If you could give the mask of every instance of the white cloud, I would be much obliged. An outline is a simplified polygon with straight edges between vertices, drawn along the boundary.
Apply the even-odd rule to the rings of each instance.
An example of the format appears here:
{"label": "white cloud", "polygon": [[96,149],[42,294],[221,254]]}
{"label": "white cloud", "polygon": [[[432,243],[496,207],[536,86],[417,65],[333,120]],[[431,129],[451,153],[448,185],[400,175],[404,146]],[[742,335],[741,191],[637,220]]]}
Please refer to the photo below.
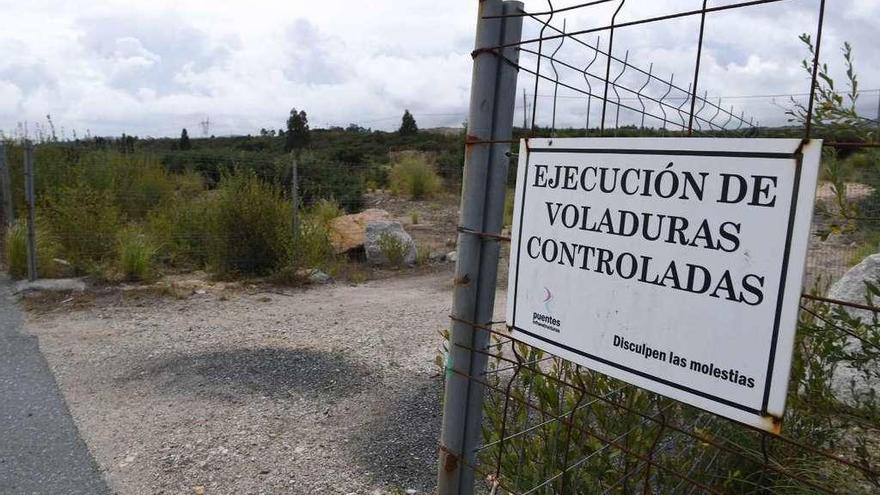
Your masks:
{"label": "white cloud", "polygon": [[[41,121],[50,112],[58,125],[99,134],[178,135],[181,127],[198,128],[198,122],[209,116],[216,134],[251,133],[262,127],[281,127],[291,106],[308,110],[311,121],[320,126],[359,123],[376,128],[394,128],[404,108],[412,110],[422,127],[460,124],[467,112],[476,1],[440,4],[423,0],[380,0],[356,3],[349,0],[224,2],[155,0],[149,1],[64,2],[59,0],[35,3],[0,1],[5,21],[0,41],[0,129],[12,129],[21,121]],[[796,35],[815,30],[815,1],[788,0],[775,4],[709,15],[700,87],[717,96],[805,92],[805,79],[798,63],[805,53]],[[692,77],[698,16],[651,25],[616,30],[614,55],[622,57],[628,48],[630,61],[665,77],[675,72],[677,84],[686,87]],[[839,47],[845,39],[854,43],[863,88],[880,88],[880,55],[873,51],[880,8],[875,0],[840,0],[830,3],[823,49],[840,78]],[[700,0],[667,0],[651,2],[627,2],[617,19],[623,22],[701,6]],[[554,24],[566,16],[568,30],[588,29],[607,23],[618,2],[556,16]],[[768,99],[728,99],[722,104],[733,105],[764,122],[783,123],[782,111]],[[559,99],[558,124],[581,125],[585,116],[586,100]],[[559,53],[567,62],[586,63],[589,52],[569,42]],[[619,80],[628,87],[641,87],[643,75],[628,70]],[[538,120],[549,123],[549,100],[542,96]],[[864,95],[865,112],[875,112],[877,93]],[[546,10],[545,0],[526,0],[527,10]],[[583,77],[562,72],[562,79],[583,88]],[[655,82],[646,87],[646,92],[657,97],[667,88]],[[526,37],[536,36],[539,25],[527,19]],[[524,75],[519,83],[532,93],[533,81]],[[538,93],[552,93],[552,84],[543,83]],[[604,73],[604,59],[594,66],[596,73]],[[559,0],[556,7],[578,2]],[[574,96],[563,88],[559,95]],[[549,41],[544,52],[556,47]],[[608,31],[600,33],[605,45]],[[734,0],[713,0],[710,5]]]}
{"label": "white cloud", "polygon": [[22,99],[22,92],[18,86],[9,82],[0,81],[0,114],[13,114],[19,111],[19,106]]}

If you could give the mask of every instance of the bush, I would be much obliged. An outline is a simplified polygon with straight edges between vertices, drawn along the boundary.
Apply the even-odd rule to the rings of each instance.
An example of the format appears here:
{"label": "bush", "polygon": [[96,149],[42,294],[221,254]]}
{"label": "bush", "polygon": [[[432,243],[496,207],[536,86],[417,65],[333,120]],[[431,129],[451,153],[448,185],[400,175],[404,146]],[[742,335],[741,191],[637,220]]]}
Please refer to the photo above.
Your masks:
{"label": "bush", "polygon": [[329,269],[335,258],[335,252],[330,241],[328,223],[318,216],[305,217],[301,225],[300,235],[293,247],[293,254],[292,258],[295,265],[302,268],[310,268]]}
{"label": "bush", "polygon": [[156,249],[153,244],[143,232],[137,228],[130,227],[122,230],[119,234],[117,246],[118,250],[118,267],[124,279],[131,281],[142,281],[148,279],[154,272],[153,262],[156,253]]}
{"label": "bush", "polygon": [[432,164],[424,153],[412,152],[403,152],[396,155],[390,173],[390,183],[392,193],[398,195],[406,195],[415,200],[428,198],[440,191],[442,183]]}
{"label": "bush", "polygon": [[408,249],[408,245],[396,236],[387,232],[383,232],[380,236],[377,242],[378,245],[390,265],[394,267],[400,267],[403,265]]}
{"label": "bush", "polygon": [[137,157],[130,155],[123,155],[116,153],[108,153],[105,157],[104,167],[111,167],[114,172],[112,187],[116,202],[121,212],[129,219],[142,219],[151,211],[172,198],[177,188],[177,176],[168,173],[159,162],[148,157]]}
{"label": "bush", "polygon": [[216,192],[208,192],[192,200],[177,199],[152,212],[147,219],[146,228],[150,238],[154,240],[157,246],[157,255],[160,260],[172,265],[203,267],[207,264],[210,248],[213,244],[216,231],[214,224],[218,205]]}
{"label": "bush", "polygon": [[63,187],[47,200],[45,207],[47,223],[53,235],[59,242],[64,256],[71,264],[77,272],[91,271],[115,255],[115,246],[120,214],[110,190],[99,191],[81,181],[70,186]]}
{"label": "bush", "polygon": [[[19,220],[7,229],[5,240],[5,256],[10,276],[18,279],[27,277],[27,226],[25,220]],[[37,273],[40,278],[51,278],[57,274],[57,267],[54,260],[57,256],[58,246],[45,227],[38,223],[35,232],[35,239],[37,254]]]}
{"label": "bush", "polygon": [[332,199],[321,199],[310,208],[307,212],[308,215],[321,225],[328,226],[332,221],[334,219],[344,214],[344,210],[341,208],[336,200],[331,198]]}
{"label": "bush", "polygon": [[265,275],[289,262],[292,249],[292,237],[291,206],[278,187],[259,180],[253,172],[238,172],[231,174],[225,174],[221,179],[217,192],[215,216],[211,222],[214,231],[210,245],[209,261],[219,273],[239,272],[248,274]]}
{"label": "bush", "polygon": [[300,284],[306,282],[307,275],[303,269],[317,269],[327,272],[334,272],[337,267],[335,263],[336,259],[335,252],[330,241],[328,225],[319,215],[311,213],[304,216],[300,228],[300,236],[292,245],[291,256],[287,263],[276,270],[271,278],[277,283],[294,284]]}

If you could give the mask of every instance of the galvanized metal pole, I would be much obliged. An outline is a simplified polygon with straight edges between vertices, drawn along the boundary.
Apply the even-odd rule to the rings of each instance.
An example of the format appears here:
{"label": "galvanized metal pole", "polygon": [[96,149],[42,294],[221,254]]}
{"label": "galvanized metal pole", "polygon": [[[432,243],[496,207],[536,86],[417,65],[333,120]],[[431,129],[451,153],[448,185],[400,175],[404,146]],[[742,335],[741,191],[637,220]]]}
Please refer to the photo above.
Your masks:
{"label": "galvanized metal pole", "polygon": [[[486,194],[483,221],[483,231],[500,235],[504,225],[505,198],[507,191],[510,143],[512,135],[518,73],[519,51],[516,46],[510,46],[502,51],[502,59],[496,84],[496,101],[494,110],[491,152],[486,183]],[[497,239],[483,238],[477,289],[477,300],[475,321],[481,325],[490,325],[493,320],[498,268],[501,245]],[[468,407],[464,446],[465,466],[477,465],[476,448],[481,444],[481,429],[484,394],[484,386],[471,380],[468,399]],[[502,45],[513,45],[520,42],[522,36],[523,16],[506,17],[502,31]],[[471,353],[471,376],[482,376],[486,369],[488,357],[485,353]],[[490,333],[482,329],[474,328],[473,349],[487,350],[491,338]],[[466,467],[461,476],[462,493],[471,493],[475,480],[475,471]],[[504,15],[518,14],[524,10],[524,4],[519,1],[504,1]]]}
{"label": "galvanized metal pole", "polygon": [[522,2],[503,2],[499,0],[482,0],[479,5],[461,206],[460,225],[463,231],[458,235],[458,261],[456,269],[452,327],[448,356],[437,495],[468,495],[473,494],[475,454],[474,450],[479,443],[483,388],[467,377],[478,377],[486,367],[486,356],[469,350],[487,347],[489,334],[468,323],[487,324],[492,320],[496,287],[499,246],[496,240],[482,237],[471,232],[500,232],[503,219],[503,208],[506,186],[509,144],[496,142],[511,139],[516,94],[516,68],[502,59],[518,60],[515,48],[505,49],[501,57],[490,48],[521,40],[522,16],[498,17],[504,14],[518,14],[523,8]]}
{"label": "galvanized metal pole", "polygon": [[2,198],[3,216],[6,227],[14,225],[14,217],[12,191],[9,167],[9,164],[7,159],[5,145],[0,142],[0,194],[2,194]]}
{"label": "galvanized metal pole", "polygon": [[27,251],[28,279],[32,281],[36,280],[38,276],[37,269],[37,263],[35,221],[35,202],[34,179],[34,146],[30,141],[26,141],[24,152],[25,178],[25,188],[27,211]]}
{"label": "galvanized metal pole", "polygon": [[291,190],[292,212],[292,224],[293,238],[294,242],[298,242],[300,235],[299,206],[298,179],[298,160],[292,153],[291,168]]}

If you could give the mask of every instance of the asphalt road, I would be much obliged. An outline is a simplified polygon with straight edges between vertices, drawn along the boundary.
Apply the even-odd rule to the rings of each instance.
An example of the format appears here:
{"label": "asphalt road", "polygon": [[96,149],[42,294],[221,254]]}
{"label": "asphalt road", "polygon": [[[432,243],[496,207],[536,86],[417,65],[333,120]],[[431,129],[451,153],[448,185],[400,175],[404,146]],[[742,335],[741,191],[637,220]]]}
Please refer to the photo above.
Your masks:
{"label": "asphalt road", "polygon": [[111,493],[100,474],[98,467],[80,436],[46,361],[39,350],[36,338],[24,334],[22,330],[22,317],[12,298],[9,280],[4,277],[0,280],[0,495],[58,494],[75,495],[81,494],[98,495]]}

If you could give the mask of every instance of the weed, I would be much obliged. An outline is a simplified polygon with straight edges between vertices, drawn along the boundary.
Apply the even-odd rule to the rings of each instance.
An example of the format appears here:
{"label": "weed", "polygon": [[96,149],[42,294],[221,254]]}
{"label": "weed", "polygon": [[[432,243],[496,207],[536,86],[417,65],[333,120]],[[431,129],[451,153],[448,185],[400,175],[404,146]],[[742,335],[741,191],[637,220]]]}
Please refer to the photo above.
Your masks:
{"label": "weed", "polygon": [[207,263],[210,250],[216,234],[215,221],[218,204],[217,194],[212,191],[190,200],[179,198],[166,204],[150,213],[146,222],[146,231],[159,248],[157,255],[158,259],[170,265],[202,267]]}
{"label": "weed", "polygon": [[[14,278],[23,278],[27,276],[27,226],[24,220],[19,220],[7,229],[5,240],[5,256],[10,276]],[[57,267],[54,260],[58,252],[58,245],[48,232],[46,228],[38,223],[35,232],[35,240],[37,255],[37,273],[40,278],[51,278],[57,274]]]}
{"label": "weed", "polygon": [[138,228],[130,227],[120,231],[117,242],[118,252],[118,268],[125,280],[134,281],[141,281],[146,280],[154,274],[154,260],[157,250],[148,237]]}
{"label": "weed", "polygon": [[348,276],[349,281],[354,284],[359,284],[364,283],[370,278],[367,272],[363,270],[355,270],[350,272]]}
{"label": "weed", "polygon": [[335,199],[332,198],[328,199],[320,199],[305,213],[320,224],[325,226],[329,226],[333,219],[343,215],[344,211]]}
{"label": "weed", "polygon": [[86,273],[91,271],[115,254],[115,242],[120,219],[120,213],[109,190],[99,190],[81,181],[59,189],[47,201],[45,207],[47,221],[54,237],[58,240],[65,257],[78,273]]}
{"label": "weed", "polygon": [[259,275],[265,275],[287,263],[290,258],[292,247],[291,207],[277,186],[261,182],[253,172],[238,172],[222,176],[218,189],[215,216],[211,222],[214,231],[209,247],[209,262],[221,274],[236,272]]}
{"label": "weed", "polygon": [[400,268],[403,264],[409,247],[402,239],[388,232],[383,232],[378,239],[377,243],[381,251],[385,257],[389,265]]}
{"label": "weed", "polygon": [[429,264],[430,260],[431,250],[429,246],[422,245],[418,245],[417,248],[416,265],[423,266]]}
{"label": "weed", "polygon": [[442,182],[433,165],[425,154],[416,152],[408,152],[406,153],[399,153],[395,156],[390,173],[391,190],[393,194],[409,196],[413,201],[432,197],[441,190]]}
{"label": "weed", "polygon": [[335,257],[335,252],[330,241],[328,224],[320,217],[306,217],[300,228],[300,234],[293,246],[293,259],[299,267],[327,269]]}

